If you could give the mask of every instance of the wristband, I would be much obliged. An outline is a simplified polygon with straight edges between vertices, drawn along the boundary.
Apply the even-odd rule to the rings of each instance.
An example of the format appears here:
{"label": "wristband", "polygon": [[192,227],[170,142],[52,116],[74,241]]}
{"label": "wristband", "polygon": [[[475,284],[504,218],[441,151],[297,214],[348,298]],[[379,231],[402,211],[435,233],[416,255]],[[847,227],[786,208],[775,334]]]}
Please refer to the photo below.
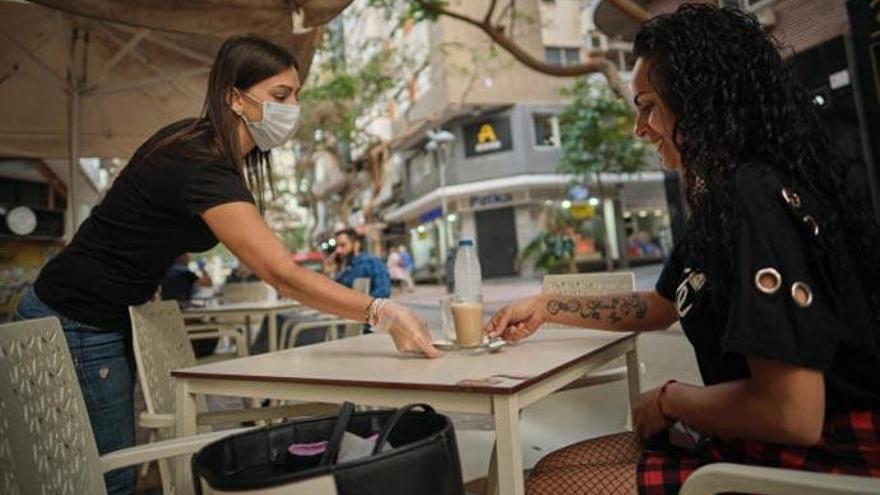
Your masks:
{"label": "wristband", "polygon": [[678,383],[677,380],[671,379],[662,385],[657,400],[659,413],[668,423],[672,424],[676,422],[676,420],[666,414],[663,410],[662,404],[662,400],[667,390],[668,386],[674,383]]}

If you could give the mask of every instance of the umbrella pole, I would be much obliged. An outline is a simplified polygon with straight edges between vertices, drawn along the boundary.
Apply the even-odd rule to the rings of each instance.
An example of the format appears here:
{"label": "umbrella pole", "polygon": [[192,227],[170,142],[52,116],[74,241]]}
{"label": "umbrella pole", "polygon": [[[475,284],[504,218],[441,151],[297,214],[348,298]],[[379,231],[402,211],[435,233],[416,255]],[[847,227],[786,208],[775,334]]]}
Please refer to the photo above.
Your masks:
{"label": "umbrella pole", "polygon": [[68,71],[68,133],[69,155],[67,198],[67,217],[66,242],[70,242],[78,226],[76,197],[77,183],[77,170],[79,162],[80,145],[79,141],[80,135],[80,126],[81,98],[79,66],[77,60],[77,49],[81,39],[81,31],[75,26],[71,31],[71,38]]}

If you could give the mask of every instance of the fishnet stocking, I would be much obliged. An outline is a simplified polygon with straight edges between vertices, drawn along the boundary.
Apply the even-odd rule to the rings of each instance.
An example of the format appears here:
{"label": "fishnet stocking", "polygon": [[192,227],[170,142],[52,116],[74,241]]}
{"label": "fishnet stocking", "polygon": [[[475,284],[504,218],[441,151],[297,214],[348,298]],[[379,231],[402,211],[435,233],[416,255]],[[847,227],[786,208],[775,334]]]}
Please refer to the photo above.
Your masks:
{"label": "fishnet stocking", "polygon": [[531,495],[557,494],[572,495],[585,495],[600,494],[604,495],[636,493],[636,467],[642,448],[640,441],[634,433],[626,432],[580,442],[554,452],[543,458],[532,470],[526,482],[527,492]]}
{"label": "fishnet stocking", "polygon": [[528,495],[631,495],[636,494],[636,464],[630,464],[622,463],[590,466],[572,466],[560,468],[530,476],[526,481],[526,491]]}
{"label": "fishnet stocking", "polygon": [[643,447],[636,434],[629,432],[624,432],[596,438],[573,444],[551,453],[540,460],[531,472],[536,472],[574,466],[605,464],[628,463],[635,464],[638,460]]}

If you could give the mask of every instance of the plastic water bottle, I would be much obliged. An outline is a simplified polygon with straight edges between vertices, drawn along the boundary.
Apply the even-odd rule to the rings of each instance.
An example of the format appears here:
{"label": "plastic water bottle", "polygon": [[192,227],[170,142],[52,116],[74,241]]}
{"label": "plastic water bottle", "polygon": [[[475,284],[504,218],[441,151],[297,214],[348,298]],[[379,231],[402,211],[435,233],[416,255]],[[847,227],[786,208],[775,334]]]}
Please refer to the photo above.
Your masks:
{"label": "plastic water bottle", "polygon": [[456,297],[465,298],[473,298],[481,295],[481,270],[477,254],[475,249],[473,240],[465,239],[458,242],[458,250],[456,255],[454,271],[454,292]]}

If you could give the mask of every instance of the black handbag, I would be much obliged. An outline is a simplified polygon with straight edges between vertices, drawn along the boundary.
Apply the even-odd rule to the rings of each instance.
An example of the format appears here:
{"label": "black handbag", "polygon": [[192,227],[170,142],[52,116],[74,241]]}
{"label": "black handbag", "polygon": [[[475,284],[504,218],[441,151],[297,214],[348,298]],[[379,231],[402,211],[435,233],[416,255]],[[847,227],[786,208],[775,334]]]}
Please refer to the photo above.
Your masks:
{"label": "black handbag", "polygon": [[[464,495],[460,461],[452,422],[448,417],[437,413],[427,404],[411,404],[398,409],[354,413],[354,404],[344,403],[338,416],[296,420],[253,430],[223,438],[204,447],[191,458],[196,493],[202,495],[206,485],[211,492],[286,493],[308,493],[312,495],[406,495],[413,494],[438,495]],[[364,437],[378,433],[371,455],[349,461],[336,462],[345,431]],[[293,455],[288,448],[293,444],[310,444],[327,440],[327,450],[312,456]]]}

